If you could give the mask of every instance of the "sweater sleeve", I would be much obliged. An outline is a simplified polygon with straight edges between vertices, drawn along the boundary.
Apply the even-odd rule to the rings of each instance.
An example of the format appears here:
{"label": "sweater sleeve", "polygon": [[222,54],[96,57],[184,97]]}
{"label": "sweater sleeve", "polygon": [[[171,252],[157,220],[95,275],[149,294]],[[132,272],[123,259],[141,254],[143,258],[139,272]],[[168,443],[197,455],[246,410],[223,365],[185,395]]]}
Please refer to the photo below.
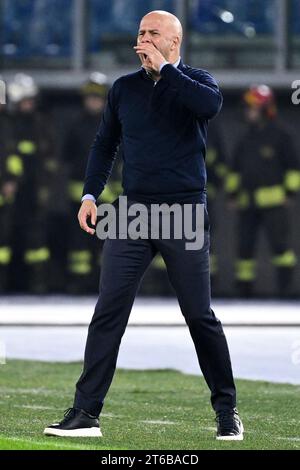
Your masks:
{"label": "sweater sleeve", "polygon": [[106,106],[102,115],[100,125],[93,143],[90,150],[85,176],[85,182],[83,190],[83,196],[87,194],[93,195],[97,201],[97,199],[103,190],[111,173],[117,152],[117,148],[120,142],[121,134],[121,125],[117,113],[116,82],[109,92]]}
{"label": "sweater sleeve", "polygon": [[165,64],[161,70],[161,76],[168,81],[171,86],[177,89],[180,98],[187,108],[196,114],[197,118],[204,119],[211,119],[220,111],[222,104],[223,98],[215,79],[207,72],[203,70],[192,69],[191,77],[185,74],[179,69],[170,64]]}

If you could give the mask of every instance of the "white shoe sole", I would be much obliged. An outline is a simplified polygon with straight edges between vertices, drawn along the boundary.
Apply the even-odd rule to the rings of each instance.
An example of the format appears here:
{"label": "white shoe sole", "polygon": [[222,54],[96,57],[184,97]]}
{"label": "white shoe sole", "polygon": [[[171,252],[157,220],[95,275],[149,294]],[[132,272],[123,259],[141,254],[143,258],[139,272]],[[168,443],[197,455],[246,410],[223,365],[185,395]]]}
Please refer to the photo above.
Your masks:
{"label": "white shoe sole", "polygon": [[230,436],[218,436],[217,435],[216,440],[231,441],[242,441],[243,439],[243,434],[238,434],[240,435]]}
{"label": "white shoe sole", "polygon": [[67,437],[102,437],[102,434],[100,428],[96,427],[91,427],[93,428],[84,428],[80,429],[66,430],[51,428],[45,428],[44,433],[44,435],[50,436]]}
{"label": "white shoe sole", "polygon": [[242,441],[243,439],[244,427],[242,421],[241,424],[241,433],[237,435],[229,436],[216,436],[216,440],[231,441]]}

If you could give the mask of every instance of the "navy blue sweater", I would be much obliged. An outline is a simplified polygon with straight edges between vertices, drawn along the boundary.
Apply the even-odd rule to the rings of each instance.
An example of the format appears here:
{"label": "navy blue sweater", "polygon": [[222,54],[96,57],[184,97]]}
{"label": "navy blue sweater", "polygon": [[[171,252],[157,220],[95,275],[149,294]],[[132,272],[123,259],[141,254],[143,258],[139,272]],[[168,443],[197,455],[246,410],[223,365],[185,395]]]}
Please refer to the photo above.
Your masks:
{"label": "navy blue sweater", "polygon": [[177,68],[168,63],[161,69],[161,78],[156,84],[143,68],[136,72],[121,77],[115,81],[109,92],[107,104],[102,116],[100,125],[90,151],[86,172],[83,194],[92,194],[96,200],[103,190],[111,172],[119,143],[121,143],[123,162],[123,194],[139,202],[205,202],[205,187],[206,181],[205,156],[208,121],[219,112],[222,104],[222,97],[215,79],[206,71],[190,67],[180,62]]}

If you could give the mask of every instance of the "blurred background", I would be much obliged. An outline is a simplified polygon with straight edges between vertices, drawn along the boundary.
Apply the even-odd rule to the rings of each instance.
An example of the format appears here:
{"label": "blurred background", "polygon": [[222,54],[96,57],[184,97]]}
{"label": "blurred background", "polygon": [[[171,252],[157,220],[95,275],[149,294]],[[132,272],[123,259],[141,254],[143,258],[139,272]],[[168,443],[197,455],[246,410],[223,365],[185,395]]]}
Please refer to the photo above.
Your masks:
{"label": "blurred background", "polygon": [[[299,384],[300,344],[299,334],[300,256],[300,132],[299,105],[292,103],[292,83],[300,78],[300,0],[0,0],[0,84],[6,88],[6,104],[0,104],[0,363],[12,358],[51,361],[82,360],[87,328],[94,308],[101,268],[101,242],[82,231],[77,222],[88,152],[99,124],[109,88],[118,76],[139,70],[140,64],[133,50],[141,17],[150,10],[161,9],[174,13],[182,23],[185,35],[180,56],[187,65],[208,70],[216,77],[224,96],[223,110],[210,124],[206,156],[208,206],[211,225],[211,267],[213,308],[224,325],[230,348],[235,377]],[[157,255],[146,274],[130,317],[117,367],[146,369],[173,368],[193,374],[200,374],[193,345],[167,277],[163,260]],[[121,144],[112,176],[99,201],[112,202],[121,194],[122,148]]]}
{"label": "blurred background", "polygon": [[[97,294],[101,261],[101,242],[82,232],[77,224],[77,218],[88,151],[99,124],[108,89],[118,76],[140,69],[140,65],[132,48],[135,43],[140,19],[148,11],[162,9],[174,13],[182,23],[185,35],[180,57],[191,66],[206,69],[216,77],[224,96],[223,112],[210,123],[207,153],[208,183],[207,187],[212,237],[212,297],[245,298],[300,298],[300,268],[297,260],[300,254],[300,159],[299,106],[292,103],[292,82],[300,78],[300,0],[112,0],[0,0],[0,78],[6,83],[7,105],[0,105],[0,289],[2,294],[65,294],[78,295]],[[161,257],[156,257],[146,274],[139,292],[141,296],[173,296]],[[122,151],[121,147],[113,174],[100,200],[112,203],[122,192],[121,181]]]}

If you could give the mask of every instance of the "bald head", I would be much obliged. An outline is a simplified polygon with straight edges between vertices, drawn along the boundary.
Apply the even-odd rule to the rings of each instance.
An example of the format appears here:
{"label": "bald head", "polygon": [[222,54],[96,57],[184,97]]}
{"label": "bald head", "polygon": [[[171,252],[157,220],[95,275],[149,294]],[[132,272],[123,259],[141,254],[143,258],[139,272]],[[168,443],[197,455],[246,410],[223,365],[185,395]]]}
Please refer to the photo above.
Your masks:
{"label": "bald head", "polygon": [[181,24],[178,18],[174,15],[166,11],[160,10],[156,10],[148,13],[142,18],[139,29],[138,42],[152,42],[157,48],[169,61],[174,62],[177,60],[180,54],[180,49],[183,33]]}
{"label": "bald head", "polygon": [[143,17],[141,22],[148,19],[149,20],[155,21],[161,25],[163,27],[168,29],[171,34],[177,35],[180,39],[180,43],[181,43],[183,34],[182,27],[182,26],[178,18],[174,15],[166,11],[160,10],[156,10],[148,13]]}

